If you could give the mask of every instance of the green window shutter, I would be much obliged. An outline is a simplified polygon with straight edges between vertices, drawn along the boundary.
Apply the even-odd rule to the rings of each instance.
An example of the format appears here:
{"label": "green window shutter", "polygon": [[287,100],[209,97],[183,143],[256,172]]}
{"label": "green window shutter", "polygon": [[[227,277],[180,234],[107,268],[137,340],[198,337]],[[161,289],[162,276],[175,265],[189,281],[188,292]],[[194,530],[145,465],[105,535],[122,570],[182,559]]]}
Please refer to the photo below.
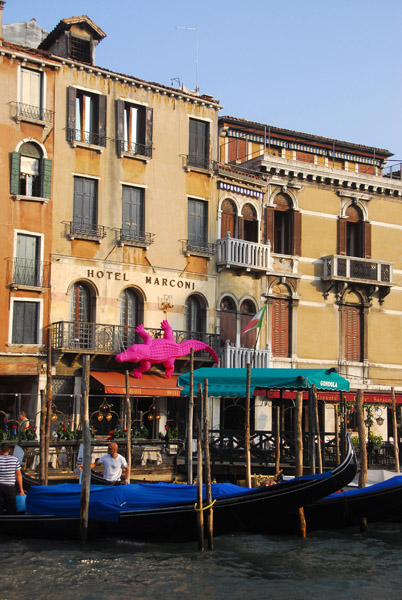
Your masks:
{"label": "green window shutter", "polygon": [[51,177],[52,161],[49,159],[43,158],[40,163],[41,183],[41,197],[50,199],[51,189]]}
{"label": "green window shutter", "polygon": [[20,191],[20,154],[17,152],[12,152],[11,155],[10,183],[10,193],[13,194],[18,195]]}

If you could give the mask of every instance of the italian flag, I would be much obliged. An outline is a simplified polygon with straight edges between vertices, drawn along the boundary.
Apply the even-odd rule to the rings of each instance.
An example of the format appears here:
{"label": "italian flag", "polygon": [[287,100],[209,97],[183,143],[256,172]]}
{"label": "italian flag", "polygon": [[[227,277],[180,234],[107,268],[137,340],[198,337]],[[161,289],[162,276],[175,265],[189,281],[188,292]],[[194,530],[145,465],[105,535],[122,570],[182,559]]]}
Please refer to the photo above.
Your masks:
{"label": "italian flag", "polygon": [[266,304],[263,305],[263,306],[249,322],[243,331],[241,335],[243,335],[249,331],[256,328],[261,328],[266,308]]}

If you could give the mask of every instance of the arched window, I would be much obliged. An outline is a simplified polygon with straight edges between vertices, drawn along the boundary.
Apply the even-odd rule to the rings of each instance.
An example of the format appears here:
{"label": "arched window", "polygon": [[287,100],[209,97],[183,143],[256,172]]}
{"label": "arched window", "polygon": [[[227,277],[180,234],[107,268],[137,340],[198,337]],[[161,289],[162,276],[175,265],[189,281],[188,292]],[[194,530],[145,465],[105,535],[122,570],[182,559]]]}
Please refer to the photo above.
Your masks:
{"label": "arched window", "polygon": [[227,296],[221,299],[220,306],[220,339],[222,345],[229,341],[231,345],[236,345],[236,333],[237,317],[236,306],[234,301],[231,297]]}
{"label": "arched window", "polygon": [[254,242],[258,243],[258,221],[256,212],[254,207],[250,204],[245,204],[242,209],[242,216],[239,222],[239,238],[247,241]]}
{"label": "arched window", "polygon": [[265,219],[266,217],[266,237],[271,243],[271,248],[274,253],[301,256],[301,216],[300,212],[294,210],[293,203],[290,197],[286,194],[281,193],[275,196],[274,201],[275,206],[266,208]]}
{"label": "arched window", "polygon": [[11,156],[11,167],[10,188],[11,194],[35,197],[50,198],[51,180],[51,161],[43,156],[42,148],[36,143],[30,141],[22,144],[17,152],[13,152]]}
{"label": "arched window", "polygon": [[272,328],[272,355],[275,357],[287,358],[291,356],[291,311],[292,309],[291,300],[287,286],[281,284],[276,287],[275,291],[278,296],[272,299],[272,310],[271,314]]}
{"label": "arched window", "polygon": [[124,347],[126,348],[137,342],[136,338],[135,329],[143,320],[143,303],[137,292],[133,289],[128,288],[123,291],[121,298],[120,323],[122,327],[122,334]]}
{"label": "arched window", "polygon": [[345,217],[338,220],[338,254],[362,258],[371,258],[371,225],[368,221],[364,221],[364,216],[362,210],[356,205],[352,204],[347,207],[345,213]]}
{"label": "arched window", "polygon": [[185,305],[186,327],[186,331],[195,337],[195,334],[203,333],[206,331],[205,314],[205,304],[198,295],[192,295],[187,298]]}
{"label": "arched window", "polygon": [[[254,304],[249,300],[245,300],[241,303],[240,310],[240,333],[244,330],[250,321],[252,317],[256,314],[256,310]],[[253,329],[241,336],[240,345],[245,348],[254,348],[256,343],[257,329]]]}
{"label": "arched window", "polygon": [[225,199],[222,204],[221,221],[221,238],[223,238],[227,235],[228,231],[233,239],[237,237],[237,212],[235,204],[229,199]]}
{"label": "arched window", "polygon": [[355,362],[363,362],[363,334],[364,328],[363,309],[360,298],[355,292],[350,292],[343,298],[342,314],[343,322],[342,326],[343,334],[343,358],[348,361]]}
{"label": "arched window", "polygon": [[71,289],[71,319],[73,322],[73,333],[75,346],[79,348],[90,348],[93,335],[94,311],[94,297],[89,287],[84,282],[76,282]]}

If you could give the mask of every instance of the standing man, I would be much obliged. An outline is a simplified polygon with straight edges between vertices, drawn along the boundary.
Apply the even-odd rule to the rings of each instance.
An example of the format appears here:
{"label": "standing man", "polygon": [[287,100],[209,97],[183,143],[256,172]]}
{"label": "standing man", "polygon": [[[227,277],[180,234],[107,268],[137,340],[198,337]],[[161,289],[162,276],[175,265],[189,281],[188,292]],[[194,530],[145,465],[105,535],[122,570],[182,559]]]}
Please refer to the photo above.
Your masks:
{"label": "standing man", "polygon": [[112,485],[121,481],[122,469],[125,469],[125,484],[130,484],[130,474],[128,471],[128,465],[126,460],[122,455],[118,454],[118,445],[114,442],[110,442],[108,448],[108,453],[95,460],[95,462],[91,464],[91,468],[94,468],[97,464],[102,464],[104,468],[104,472],[103,476],[106,482]]}
{"label": "standing man", "polygon": [[17,514],[16,499],[16,481],[18,484],[19,490],[19,495],[24,495],[24,494],[21,470],[21,466],[17,458],[11,455],[10,456],[11,446],[6,443],[2,443],[0,449],[0,513],[13,514]]}

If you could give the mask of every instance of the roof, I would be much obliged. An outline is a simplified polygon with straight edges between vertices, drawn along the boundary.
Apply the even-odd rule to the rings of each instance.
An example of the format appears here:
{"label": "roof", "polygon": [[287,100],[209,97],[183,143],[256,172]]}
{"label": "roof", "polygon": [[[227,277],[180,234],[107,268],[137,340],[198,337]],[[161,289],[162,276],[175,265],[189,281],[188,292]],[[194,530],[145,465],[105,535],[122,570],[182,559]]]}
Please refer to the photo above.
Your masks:
{"label": "roof", "polygon": [[[268,369],[251,369],[251,393],[258,396],[256,389],[306,389],[314,385],[320,390],[349,391],[349,382],[332,369],[288,369],[266,368]],[[194,372],[194,390],[197,390],[197,385],[204,382],[204,379],[208,379],[208,396],[223,397],[246,397],[246,391],[247,369],[201,368]],[[179,386],[184,386],[181,396],[189,396],[189,389],[190,373],[178,376],[177,381]]]}
{"label": "roof", "polygon": [[242,126],[249,129],[255,128],[264,131],[270,132],[270,135],[275,134],[285,136],[292,136],[320,144],[328,145],[335,143],[337,147],[341,146],[365,153],[369,152],[378,154],[387,157],[394,155],[388,150],[339,140],[311,134],[286,129],[266,124],[263,124],[235,117],[227,116],[219,116],[219,122],[231,123],[234,125]]}
{"label": "roof", "polygon": [[106,37],[106,33],[101,29],[86,15],[62,19],[56,26],[41,43],[38,47],[42,49],[48,49],[59,35],[62,31],[69,30],[72,25],[81,23],[86,25],[92,32],[94,38],[100,40]]}

